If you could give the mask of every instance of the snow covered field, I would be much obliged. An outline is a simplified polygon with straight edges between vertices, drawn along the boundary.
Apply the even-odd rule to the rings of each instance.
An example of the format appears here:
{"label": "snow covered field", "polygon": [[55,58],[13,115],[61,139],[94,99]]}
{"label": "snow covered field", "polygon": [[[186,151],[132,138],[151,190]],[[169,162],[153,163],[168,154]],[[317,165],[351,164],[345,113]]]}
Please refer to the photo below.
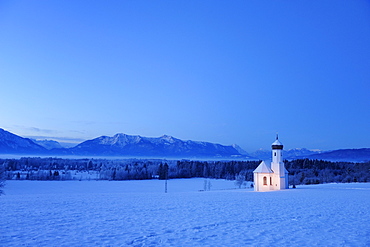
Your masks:
{"label": "snow covered field", "polygon": [[177,179],[168,181],[168,193],[164,194],[164,181],[155,180],[145,181],[8,181],[5,190],[6,196],[0,196],[0,246],[244,246],[370,246],[370,183],[310,185],[284,191],[266,192],[254,192],[250,189],[236,189],[233,181],[211,180],[211,191],[199,191],[204,189],[204,179]]}

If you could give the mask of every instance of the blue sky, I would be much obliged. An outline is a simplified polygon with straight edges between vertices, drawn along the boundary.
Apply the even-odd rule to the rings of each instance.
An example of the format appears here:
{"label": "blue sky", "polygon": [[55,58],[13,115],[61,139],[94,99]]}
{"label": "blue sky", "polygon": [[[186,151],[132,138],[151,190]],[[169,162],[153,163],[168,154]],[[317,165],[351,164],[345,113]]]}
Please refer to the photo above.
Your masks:
{"label": "blue sky", "polygon": [[228,145],[235,143],[248,151],[270,147],[277,131],[286,149],[301,147],[324,150],[369,147],[370,129],[370,2],[363,0],[343,1],[339,0],[307,1],[132,1],[5,1],[0,1],[0,76],[1,86],[0,109],[0,127],[22,136],[72,141],[91,139],[103,135],[111,136],[118,133],[156,137],[166,134],[185,140],[207,141]]}

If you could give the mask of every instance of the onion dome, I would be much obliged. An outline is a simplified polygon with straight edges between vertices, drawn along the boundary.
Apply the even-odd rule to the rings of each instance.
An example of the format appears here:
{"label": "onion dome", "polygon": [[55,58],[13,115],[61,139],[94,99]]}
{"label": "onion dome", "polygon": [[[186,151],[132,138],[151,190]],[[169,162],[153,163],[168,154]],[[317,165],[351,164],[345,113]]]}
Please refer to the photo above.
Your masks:
{"label": "onion dome", "polygon": [[278,136],[277,134],[276,139],[272,144],[272,149],[274,149],[277,150],[275,149],[282,150],[283,148],[283,144],[278,140]]}

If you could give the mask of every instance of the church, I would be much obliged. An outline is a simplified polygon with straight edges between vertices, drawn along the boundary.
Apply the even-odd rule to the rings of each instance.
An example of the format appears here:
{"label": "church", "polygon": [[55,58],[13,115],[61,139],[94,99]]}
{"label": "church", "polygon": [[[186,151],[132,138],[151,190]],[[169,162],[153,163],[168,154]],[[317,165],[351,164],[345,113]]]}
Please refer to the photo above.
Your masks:
{"label": "church", "polygon": [[278,135],[275,140],[272,144],[272,161],[270,165],[263,160],[258,167],[254,171],[254,191],[269,191],[287,189],[289,188],[288,179],[288,172],[285,168],[282,155],[283,145],[278,139]]}

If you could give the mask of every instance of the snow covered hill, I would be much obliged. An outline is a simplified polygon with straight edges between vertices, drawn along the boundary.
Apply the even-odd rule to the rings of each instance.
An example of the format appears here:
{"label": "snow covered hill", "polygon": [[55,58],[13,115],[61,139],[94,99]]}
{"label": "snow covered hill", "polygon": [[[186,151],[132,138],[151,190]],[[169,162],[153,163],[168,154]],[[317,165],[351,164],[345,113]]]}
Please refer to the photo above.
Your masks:
{"label": "snow covered hill", "polygon": [[0,224],[0,245],[5,246],[190,246],[346,246],[366,247],[370,245],[370,210],[370,183],[334,184],[299,186],[295,189],[270,192],[254,192],[250,189],[235,189],[234,181],[216,180],[208,180],[211,184],[211,191],[203,191],[205,179],[177,179],[168,181],[168,193],[164,193],[164,181],[156,180],[114,182],[110,181],[66,181],[60,182],[30,181],[8,181],[5,190],[6,196],[0,196],[0,209],[2,213]]}

